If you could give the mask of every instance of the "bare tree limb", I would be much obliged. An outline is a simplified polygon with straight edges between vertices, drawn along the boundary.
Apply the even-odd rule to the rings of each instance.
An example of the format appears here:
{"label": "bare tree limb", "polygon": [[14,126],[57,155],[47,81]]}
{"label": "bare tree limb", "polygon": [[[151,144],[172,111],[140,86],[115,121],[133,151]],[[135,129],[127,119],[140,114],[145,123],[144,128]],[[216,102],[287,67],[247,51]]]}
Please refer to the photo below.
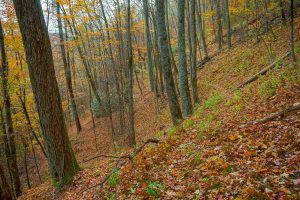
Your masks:
{"label": "bare tree limb", "polygon": [[[159,143],[159,140],[155,139],[149,139],[144,143],[139,147],[140,148],[135,149],[132,153],[125,155],[117,157],[118,156],[108,156],[100,155],[95,157],[105,157],[118,158],[117,162],[116,162],[115,166],[111,172],[107,175],[104,178],[101,182],[91,186],[83,190],[82,191],[82,192],[86,191],[95,187],[99,187],[99,189],[101,189],[105,183],[110,177],[113,173],[113,170],[119,170],[121,166],[123,166],[126,162],[127,161],[122,162],[121,163],[122,159],[128,159],[131,161],[134,157],[140,153],[147,144],[151,143],[155,143],[155,144]],[[85,160],[84,162],[86,162]]]}
{"label": "bare tree limb", "polygon": [[274,62],[269,65],[260,71],[250,78],[245,81],[236,88],[236,90],[240,89],[253,82],[259,78],[259,76],[266,74],[269,70],[273,69],[276,65],[276,64],[280,62],[286,58],[290,55],[290,52],[288,52]]}
{"label": "bare tree limb", "polygon": [[270,115],[261,119],[256,120],[254,121],[240,126],[240,128],[244,128],[252,125],[264,123],[271,121],[279,117],[291,112],[295,111],[300,110],[300,104],[299,102],[294,104],[293,105],[286,108],[275,113],[273,113]]}

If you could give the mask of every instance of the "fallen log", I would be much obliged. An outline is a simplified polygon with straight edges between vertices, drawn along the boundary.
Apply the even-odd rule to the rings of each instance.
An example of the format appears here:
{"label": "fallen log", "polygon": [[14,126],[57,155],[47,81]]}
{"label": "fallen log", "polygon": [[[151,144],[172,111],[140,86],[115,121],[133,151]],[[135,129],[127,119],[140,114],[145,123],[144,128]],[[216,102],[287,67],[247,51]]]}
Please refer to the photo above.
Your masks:
{"label": "fallen log", "polygon": [[279,117],[291,112],[295,111],[300,110],[300,103],[295,103],[295,104],[275,113],[273,113],[270,115],[261,119],[256,120],[250,123],[245,124],[240,126],[240,128],[244,128],[248,126],[264,123],[271,121]]}
{"label": "fallen log", "polygon": [[276,65],[276,64],[280,62],[289,56],[290,56],[290,52],[288,52],[274,62],[269,65],[250,78],[243,82],[243,83],[236,87],[236,90],[240,89],[253,82],[259,78],[259,76],[266,74],[269,70],[273,69]]}
{"label": "fallen log", "polygon": [[206,57],[198,63],[198,68],[200,68],[200,69],[204,67],[204,65],[212,59],[212,56],[208,56]]}
{"label": "fallen log", "polygon": [[[119,170],[126,162],[127,161],[121,162],[124,159],[129,159],[130,161],[134,160],[132,159],[139,154],[147,144],[151,143],[155,143],[155,144],[159,143],[159,140],[155,139],[148,139],[147,141],[142,144],[139,148],[135,149],[132,153],[125,155],[117,157],[115,156],[105,156],[107,157],[118,158],[118,159],[112,171],[104,177],[104,179],[99,183],[91,186],[81,191],[82,192],[86,191],[95,187],[99,187],[99,189],[101,189],[106,181],[111,177],[114,172],[114,170]],[[103,155],[99,155],[98,157],[103,157]]]}

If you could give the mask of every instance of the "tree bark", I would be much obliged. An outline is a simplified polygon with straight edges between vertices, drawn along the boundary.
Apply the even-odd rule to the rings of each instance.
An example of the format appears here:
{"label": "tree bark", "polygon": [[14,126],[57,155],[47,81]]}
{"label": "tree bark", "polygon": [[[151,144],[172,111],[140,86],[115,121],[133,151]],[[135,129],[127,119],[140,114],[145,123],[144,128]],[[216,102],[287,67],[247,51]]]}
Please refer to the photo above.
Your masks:
{"label": "tree bark", "polygon": [[231,39],[231,26],[230,17],[229,4],[229,0],[224,0],[225,6],[224,4],[225,10],[226,25],[227,31],[227,47],[230,48],[231,48],[232,44]]}
{"label": "tree bark", "polygon": [[201,37],[202,44],[204,55],[204,61],[208,56],[208,52],[207,48],[206,39],[205,33],[203,27],[203,21],[202,14],[201,5],[201,1],[199,0],[199,5],[197,6],[196,7],[197,10],[196,10],[198,17],[198,27]]}
{"label": "tree bark", "polygon": [[222,48],[222,28],[221,13],[220,4],[220,0],[214,0],[215,2],[216,7],[217,23],[217,35],[218,45],[218,49],[221,50]]}
{"label": "tree bark", "polygon": [[163,69],[163,72],[168,100],[169,108],[171,113],[171,117],[174,124],[178,124],[182,119],[182,115],[176,93],[175,86],[172,74],[170,57],[168,49],[167,36],[165,24],[165,9],[164,0],[156,0],[155,3],[156,7],[157,27],[158,36],[159,42],[160,58],[160,62]]}
{"label": "tree bark", "polygon": [[15,199],[12,193],[11,193],[9,185],[4,174],[4,172],[1,165],[0,166],[0,199],[6,200],[10,200]]}
{"label": "tree bark", "polygon": [[178,30],[178,55],[179,75],[179,92],[181,97],[181,101],[183,110],[183,115],[186,117],[192,114],[192,104],[190,95],[188,79],[186,61],[186,55],[185,34],[185,1],[179,0],[177,0]]}
{"label": "tree bark", "polygon": [[130,147],[134,147],[136,144],[135,134],[134,119],[134,108],[133,103],[134,105],[133,92],[133,52],[132,47],[131,28],[131,7],[130,0],[128,0],[127,3],[127,30],[128,50],[128,76],[129,80],[128,87],[128,97],[129,103],[128,101],[129,115],[129,145]]}
{"label": "tree bark", "polygon": [[148,4],[148,0],[143,0],[143,8],[145,24],[145,36],[146,40],[147,58],[147,63],[149,76],[150,86],[152,91],[156,94],[157,94],[156,84],[155,83],[153,71],[152,54],[152,45],[150,32],[149,23],[149,17]]}
{"label": "tree bark", "polygon": [[199,102],[198,90],[197,83],[197,69],[196,71],[197,63],[197,47],[196,40],[197,36],[196,31],[196,15],[195,10],[196,4],[196,0],[191,0],[190,3],[190,21],[191,45],[191,68],[191,79],[192,93],[192,97],[194,104],[200,103]]}
{"label": "tree bark", "polygon": [[44,20],[40,1],[36,0],[13,0],[22,36],[25,49],[31,83],[40,120],[41,128],[43,133],[48,159],[50,170],[53,177],[54,183],[57,182],[59,187],[70,185],[73,179],[73,177],[79,169],[76,159],[69,140],[66,125],[64,119],[60,96],[57,82],[55,76],[54,66],[49,37]]}
{"label": "tree bark", "polygon": [[296,61],[296,59],[294,45],[294,0],[290,0],[290,11],[291,15],[290,18],[291,16],[290,23],[290,44],[291,58],[293,65]]}

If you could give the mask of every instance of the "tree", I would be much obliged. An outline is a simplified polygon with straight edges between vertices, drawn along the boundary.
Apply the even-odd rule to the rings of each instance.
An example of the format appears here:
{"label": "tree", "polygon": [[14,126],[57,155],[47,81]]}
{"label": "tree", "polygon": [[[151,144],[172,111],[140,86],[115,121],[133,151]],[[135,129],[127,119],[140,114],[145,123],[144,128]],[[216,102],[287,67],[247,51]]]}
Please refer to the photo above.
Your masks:
{"label": "tree", "polygon": [[290,0],[290,16],[291,14],[290,18],[291,16],[290,23],[290,44],[291,58],[293,65],[296,61],[296,59],[294,45],[294,0]]}
{"label": "tree", "polygon": [[174,124],[178,124],[182,119],[182,115],[179,104],[177,95],[176,94],[175,86],[172,73],[171,66],[171,62],[169,53],[167,36],[165,24],[165,1],[163,0],[157,0],[155,1],[156,9],[156,14],[157,28],[159,45],[160,55],[160,63],[163,69],[164,82],[165,82],[166,89],[168,100],[169,108],[171,113],[171,117]]}
{"label": "tree", "polygon": [[60,96],[57,82],[55,76],[54,66],[50,42],[43,15],[40,1],[36,0],[13,0],[25,49],[26,57],[28,64],[30,80],[35,99],[37,110],[39,115],[41,128],[43,133],[48,160],[49,167],[54,181],[58,183],[59,186],[64,186],[69,185],[72,181],[73,177],[79,169],[76,159],[71,147],[64,119]]}
{"label": "tree", "polygon": [[11,110],[11,102],[9,93],[8,88],[8,65],[4,41],[4,34],[1,21],[0,19],[0,43],[1,63],[0,76],[2,80],[2,93],[4,101],[5,115],[5,120],[7,131],[7,135],[6,135],[9,148],[7,151],[9,153],[5,156],[8,156],[9,167],[11,171],[12,175],[12,180],[14,188],[14,191],[16,195],[17,196],[21,195],[21,186],[18,168],[17,161],[16,148],[15,139],[15,135],[13,125]]}
{"label": "tree", "polygon": [[187,74],[186,57],[185,32],[185,1],[178,0],[177,2],[178,28],[178,54],[179,74],[179,92],[181,97],[181,101],[183,110],[183,114],[185,117],[191,115],[192,113],[192,106],[190,94],[189,89],[188,77]]}
{"label": "tree", "polygon": [[196,0],[191,0],[190,3],[190,22],[191,46],[191,78],[192,94],[192,98],[195,104],[199,103],[198,91],[197,82],[197,68],[196,70],[197,64],[197,45],[196,40],[197,36],[196,31],[196,15],[195,10],[196,4]]}
{"label": "tree", "polygon": [[135,136],[134,119],[133,94],[133,53],[132,48],[131,29],[131,10],[130,5],[131,7],[130,0],[128,0],[127,3],[127,30],[128,50],[128,76],[129,80],[128,89],[128,97],[129,103],[128,101],[129,113],[129,146],[134,147],[136,144]]}
{"label": "tree", "polygon": [[223,38],[222,29],[221,12],[220,4],[220,0],[214,0],[216,7],[217,23],[217,33],[218,49],[221,50],[222,48],[222,42]]}
{"label": "tree", "polygon": [[231,48],[232,44],[231,43],[231,29],[230,14],[229,7],[229,3],[228,1],[230,0],[224,0],[225,6],[224,4],[225,8],[225,16],[226,20],[224,21],[226,21],[227,35],[227,47],[230,48]]}
{"label": "tree", "polygon": [[152,48],[151,37],[150,33],[149,22],[149,17],[148,4],[148,0],[143,0],[143,9],[145,24],[145,34],[146,40],[147,58],[147,62],[149,77],[151,90],[157,93],[156,85],[155,83],[153,71],[152,56],[152,52],[151,54]]}
{"label": "tree", "polygon": [[204,59],[207,58],[208,58],[208,53],[206,41],[205,32],[203,28],[202,10],[201,7],[201,1],[199,0],[198,6],[196,6],[196,10],[198,18],[198,27],[201,37],[202,44],[204,55]]}
{"label": "tree", "polygon": [[70,67],[67,62],[66,51],[65,47],[63,43],[64,39],[63,32],[62,21],[60,17],[60,5],[58,2],[56,3],[57,15],[58,26],[59,32],[60,44],[61,54],[63,62],[64,69],[65,75],[66,83],[70,97],[70,98],[72,113],[74,116],[75,121],[77,129],[77,133],[78,133],[82,130],[81,125],[78,114],[77,109],[72,83],[72,80]]}
{"label": "tree", "polygon": [[6,200],[10,200],[15,199],[12,193],[11,192],[8,182],[6,179],[4,172],[1,165],[0,166],[0,199]]}

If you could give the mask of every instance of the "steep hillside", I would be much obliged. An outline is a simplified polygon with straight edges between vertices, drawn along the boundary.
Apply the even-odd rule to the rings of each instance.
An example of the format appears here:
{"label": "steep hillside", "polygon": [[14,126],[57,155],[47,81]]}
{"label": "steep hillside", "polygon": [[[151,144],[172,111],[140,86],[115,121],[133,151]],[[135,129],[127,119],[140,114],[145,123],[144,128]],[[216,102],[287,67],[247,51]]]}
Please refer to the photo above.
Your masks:
{"label": "steep hillside", "polygon": [[[295,66],[291,66],[289,58],[277,63],[275,67],[256,81],[239,90],[235,88],[244,81],[289,51],[288,37],[289,33],[287,28],[278,27],[275,31],[276,38],[262,38],[263,41],[257,44],[253,41],[235,44],[232,49],[222,51],[211,60],[203,69],[199,69],[198,75],[201,103],[195,111],[193,116],[186,120],[179,126],[160,130],[163,126],[154,120],[156,113],[149,113],[155,106],[154,98],[148,98],[149,94],[140,99],[136,98],[138,104],[137,113],[141,113],[137,123],[137,130],[140,146],[148,139],[154,137],[159,140],[157,145],[155,140],[148,144],[135,156],[129,149],[124,151],[121,156],[110,157],[113,153],[112,149],[106,144],[111,144],[107,130],[104,121],[97,121],[97,133],[101,132],[101,136],[98,140],[100,151],[104,155],[86,162],[84,161],[95,156],[92,126],[90,120],[86,119],[83,132],[73,145],[82,151],[77,153],[81,161],[82,171],[77,175],[72,187],[61,193],[55,193],[49,182],[29,191],[21,199],[43,198],[72,199],[152,199],[156,198],[165,199],[300,199],[300,124],[299,111],[289,112],[273,119],[260,123],[256,121],[300,102],[300,70]],[[83,146],[94,150],[83,150]],[[300,47],[297,41],[297,53]],[[75,141],[75,134],[71,133],[72,137]],[[296,27],[300,26],[297,20]]]}

